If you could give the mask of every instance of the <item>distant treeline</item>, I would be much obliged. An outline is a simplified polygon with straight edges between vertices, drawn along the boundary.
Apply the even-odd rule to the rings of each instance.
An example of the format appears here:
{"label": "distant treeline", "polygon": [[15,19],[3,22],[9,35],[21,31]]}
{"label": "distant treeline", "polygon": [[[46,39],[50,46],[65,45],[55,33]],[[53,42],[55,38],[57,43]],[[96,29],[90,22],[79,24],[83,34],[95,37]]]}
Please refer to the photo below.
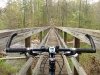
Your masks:
{"label": "distant treeline", "polygon": [[5,28],[9,29],[18,28],[28,27],[41,26],[53,25],[58,26],[67,26],[74,27],[87,28],[96,29],[100,29],[100,1],[98,2],[91,3],[90,0],[8,0],[8,2],[5,8],[0,8],[0,29],[5,29]]}

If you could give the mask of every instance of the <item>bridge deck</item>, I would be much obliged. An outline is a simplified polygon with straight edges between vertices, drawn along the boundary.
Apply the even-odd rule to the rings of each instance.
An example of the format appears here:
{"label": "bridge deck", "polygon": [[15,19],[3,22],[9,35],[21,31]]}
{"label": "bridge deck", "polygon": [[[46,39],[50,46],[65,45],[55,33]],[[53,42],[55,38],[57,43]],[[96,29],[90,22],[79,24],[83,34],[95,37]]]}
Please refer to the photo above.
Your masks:
{"label": "bridge deck", "polygon": [[[54,30],[55,29],[51,29],[49,34],[48,39],[45,45],[45,46],[50,47],[51,46],[55,46],[59,45],[59,40],[58,42],[56,34]],[[66,69],[65,68],[65,64],[64,66],[63,63],[63,59],[62,59],[61,55],[56,55],[56,70],[55,74],[58,75],[59,75],[60,69],[59,66],[59,64],[61,68],[62,66],[63,64],[63,66],[63,68],[61,74],[60,75],[67,75]],[[48,56],[45,56],[43,61],[44,61],[42,65],[41,66],[41,71],[39,75],[49,75],[49,58],[46,63],[46,65],[45,62]],[[44,65],[44,63],[45,64],[45,68]],[[48,54],[47,53],[47,55],[48,55]],[[43,68],[44,68],[44,69],[43,70]]]}
{"label": "bridge deck", "polygon": [[[99,37],[100,39],[99,33],[100,35],[100,31],[98,32],[87,30],[83,29],[85,30],[83,30],[79,28],[77,29],[71,28],[57,27],[53,29],[54,28],[45,27],[47,28],[42,27],[44,28],[34,29],[24,29],[12,31],[5,32],[1,32],[0,35],[1,35],[0,40],[1,40],[0,43],[0,51],[4,49],[5,49],[6,45],[6,42],[11,34],[15,32],[19,33],[18,34],[18,36],[13,40],[12,44],[14,44],[22,40],[24,41],[25,39],[25,44],[27,44],[28,47],[30,45],[26,43],[32,43],[31,42],[31,41],[30,37],[34,34],[40,33],[40,37],[42,41],[39,46],[38,48],[39,48],[44,45],[47,47],[53,46],[57,46],[57,45],[61,46],[61,45],[65,48],[67,47],[65,43],[63,38],[61,38],[61,36],[57,34],[56,34],[55,30],[57,30],[59,34],[61,33],[65,33],[62,35],[66,36],[68,32],[68,34],[70,34],[75,37],[79,39],[88,44],[89,44],[89,40],[86,40],[88,39],[84,36],[87,34],[91,35],[92,36],[94,41],[97,48],[98,49],[100,50],[100,46],[98,45],[100,45],[99,41],[100,41]],[[49,73],[49,61],[48,63],[49,58],[48,61],[47,58],[48,54],[47,52],[45,57],[45,55],[41,55],[34,58],[30,57],[28,60],[23,66],[19,72],[18,75],[26,75],[26,72],[29,73],[29,70],[31,74],[30,66],[33,66],[31,67],[35,69],[32,71],[33,75],[48,75]],[[64,60],[66,64],[64,64],[64,67],[62,73],[60,75],[73,75],[74,72],[71,69],[69,65],[69,63],[67,59],[66,60],[66,56],[62,56],[64,57]],[[79,74],[80,75],[87,75],[85,71],[77,60],[73,57],[72,56],[71,60],[76,69]],[[62,63],[63,61],[61,55],[56,55],[56,75],[59,75],[60,70],[58,63],[58,61],[61,66],[60,67],[62,67],[63,63]],[[42,37],[46,34],[42,33],[44,34],[41,33],[45,31],[47,32],[50,28],[50,32],[48,33],[47,34],[44,38]],[[4,60],[6,59],[8,60],[6,57]],[[41,62],[43,63],[41,66]],[[46,61],[45,63],[46,59],[47,61],[47,63]],[[95,35],[93,34],[96,33]],[[64,38],[66,38],[65,36]],[[30,73],[29,75],[31,75]]]}
{"label": "bridge deck", "polygon": [[50,47],[51,46],[55,46],[59,45],[58,42],[56,34],[54,30],[55,29],[51,29],[49,35],[48,34],[48,39],[45,45],[46,46]]}

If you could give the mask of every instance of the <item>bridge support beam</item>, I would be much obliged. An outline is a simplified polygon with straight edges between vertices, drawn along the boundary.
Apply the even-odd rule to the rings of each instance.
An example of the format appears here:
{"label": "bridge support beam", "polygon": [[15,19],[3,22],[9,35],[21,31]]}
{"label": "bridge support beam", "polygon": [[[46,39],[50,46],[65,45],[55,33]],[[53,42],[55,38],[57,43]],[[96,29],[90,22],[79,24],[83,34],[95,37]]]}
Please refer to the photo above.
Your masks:
{"label": "bridge support beam", "polygon": [[[25,47],[30,47],[31,45],[31,37],[29,37],[25,39]],[[32,70],[30,66],[29,69],[27,71],[26,75],[32,75]],[[27,60],[29,59],[28,57]]]}
{"label": "bridge support beam", "polygon": [[[75,48],[79,48],[80,46],[80,40],[79,39],[75,37],[74,40],[74,46]],[[74,68],[74,75],[79,75],[75,67]],[[77,61],[79,61],[79,57],[80,56],[76,57]]]}
{"label": "bridge support beam", "polygon": [[39,37],[41,43],[43,36],[43,32],[41,31]]}
{"label": "bridge support beam", "polygon": [[68,33],[64,32],[64,41],[67,45],[67,34]]}
{"label": "bridge support beam", "polygon": [[62,30],[58,29],[58,33],[59,33],[61,37],[62,35]]}

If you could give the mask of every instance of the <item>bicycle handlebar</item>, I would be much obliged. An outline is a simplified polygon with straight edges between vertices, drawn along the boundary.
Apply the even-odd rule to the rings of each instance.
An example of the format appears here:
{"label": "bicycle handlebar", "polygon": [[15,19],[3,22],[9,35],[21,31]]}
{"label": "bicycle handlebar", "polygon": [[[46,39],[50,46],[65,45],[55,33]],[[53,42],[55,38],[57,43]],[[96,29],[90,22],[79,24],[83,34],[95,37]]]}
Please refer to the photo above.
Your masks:
{"label": "bicycle handlebar", "polygon": [[[73,55],[77,53],[79,54],[82,53],[95,53],[96,51],[95,45],[93,40],[91,36],[87,34],[85,36],[89,39],[91,46],[91,48],[63,48],[55,47],[54,46],[55,50],[56,53],[63,52],[68,55]],[[29,53],[30,55],[34,55],[34,51],[37,52],[50,52],[49,49],[50,48],[42,48],[38,49],[26,48],[10,48],[11,43],[13,39],[17,34],[18,33],[16,33],[12,35],[8,41],[6,47],[6,52],[14,53],[18,52],[16,53],[20,52],[18,53]]]}

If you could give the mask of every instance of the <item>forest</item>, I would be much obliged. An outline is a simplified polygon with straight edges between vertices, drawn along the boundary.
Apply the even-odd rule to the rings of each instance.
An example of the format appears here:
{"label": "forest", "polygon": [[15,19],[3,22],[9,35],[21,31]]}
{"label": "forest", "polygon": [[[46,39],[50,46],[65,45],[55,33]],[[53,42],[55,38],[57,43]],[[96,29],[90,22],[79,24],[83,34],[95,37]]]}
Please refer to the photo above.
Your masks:
{"label": "forest", "polygon": [[96,3],[95,0],[7,0],[6,6],[4,8],[0,7],[0,29],[8,29],[23,28],[30,27],[47,26],[51,26],[49,25],[58,26],[75,27],[91,29],[95,29],[99,30],[100,28],[100,0],[98,0]]}

